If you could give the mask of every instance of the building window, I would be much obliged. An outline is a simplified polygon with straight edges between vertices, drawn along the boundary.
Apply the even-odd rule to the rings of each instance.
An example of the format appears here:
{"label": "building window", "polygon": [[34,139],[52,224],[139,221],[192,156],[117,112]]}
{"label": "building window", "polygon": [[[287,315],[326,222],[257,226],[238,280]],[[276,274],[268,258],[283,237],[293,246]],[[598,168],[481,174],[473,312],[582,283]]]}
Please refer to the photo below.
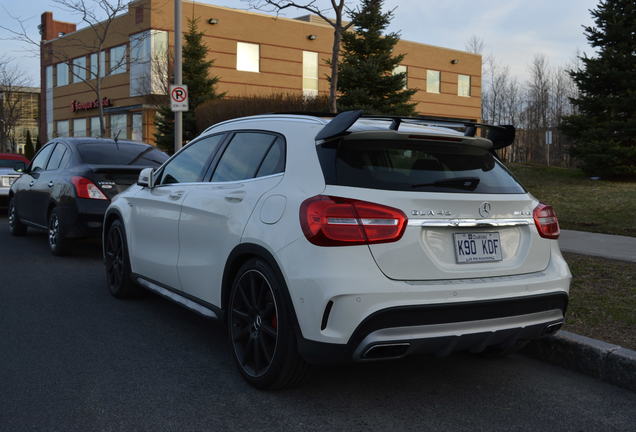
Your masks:
{"label": "building window", "polygon": [[119,137],[117,139],[128,139],[127,132],[127,114],[112,114],[110,117],[111,138]]}
{"label": "building window", "polygon": [[110,74],[113,75],[126,72],[126,45],[121,45],[110,49],[110,59],[109,66]]}
{"label": "building window", "polygon": [[318,94],[318,53],[315,52],[303,51],[303,72],[302,81],[303,95],[306,97],[316,97]]}
{"label": "building window", "polygon": [[148,30],[130,36],[129,50],[130,52],[130,96],[136,96],[152,94],[165,94],[165,83],[168,78],[168,33],[160,30]]}
{"label": "building window", "polygon": [[397,65],[393,70],[393,75],[402,74],[403,72],[404,76],[404,84],[403,89],[407,89],[408,87],[408,71],[407,66],[401,65]]}
{"label": "building window", "polygon": [[68,119],[63,121],[58,121],[56,125],[57,129],[57,136],[62,137],[68,137],[69,135],[69,123]]}
{"label": "building window", "polygon": [[[98,68],[98,54],[93,52],[90,56],[90,67],[91,79],[97,78]],[[105,77],[105,70],[106,62],[105,51],[100,51],[99,68],[99,77]]]}
{"label": "building window", "polygon": [[57,75],[57,82],[56,84],[58,87],[68,85],[69,81],[69,68],[67,62],[57,63],[56,73]]}
{"label": "building window", "polygon": [[249,43],[237,42],[237,70],[242,71],[259,72],[259,45]]}
{"label": "building window", "polygon": [[73,60],[72,82],[75,83],[81,82],[87,79],[86,57],[80,57]]}
{"label": "building window", "polygon": [[432,70],[427,70],[427,75],[426,88],[428,93],[440,93],[440,72]]}
{"label": "building window", "polygon": [[80,118],[82,119],[74,119],[73,122],[73,136],[76,137],[85,137],[86,135],[86,125],[87,123],[85,118]]}
{"label": "building window", "polygon": [[143,113],[137,112],[132,114],[132,122],[131,139],[134,141],[143,141]]}
{"label": "building window", "polygon": [[469,97],[470,97],[470,89],[471,83],[470,76],[466,75],[460,75],[462,74],[458,75],[458,96]]}
{"label": "building window", "polygon": [[99,117],[91,117],[90,120],[90,136],[93,137],[99,137],[101,134]]}

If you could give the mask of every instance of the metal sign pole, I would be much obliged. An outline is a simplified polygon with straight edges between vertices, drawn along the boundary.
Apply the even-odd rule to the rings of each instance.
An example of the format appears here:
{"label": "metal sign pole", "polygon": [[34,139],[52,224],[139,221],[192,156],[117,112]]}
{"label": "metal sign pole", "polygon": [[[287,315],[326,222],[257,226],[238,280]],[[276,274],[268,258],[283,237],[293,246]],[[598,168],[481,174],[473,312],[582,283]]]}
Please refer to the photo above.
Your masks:
{"label": "metal sign pole", "polygon": [[[182,32],[181,28],[182,18],[182,9],[181,0],[174,0],[174,72],[174,84],[178,86],[182,85]],[[181,111],[176,111],[174,121],[174,151],[176,152],[182,148],[182,137],[183,133],[182,124],[183,117]]]}

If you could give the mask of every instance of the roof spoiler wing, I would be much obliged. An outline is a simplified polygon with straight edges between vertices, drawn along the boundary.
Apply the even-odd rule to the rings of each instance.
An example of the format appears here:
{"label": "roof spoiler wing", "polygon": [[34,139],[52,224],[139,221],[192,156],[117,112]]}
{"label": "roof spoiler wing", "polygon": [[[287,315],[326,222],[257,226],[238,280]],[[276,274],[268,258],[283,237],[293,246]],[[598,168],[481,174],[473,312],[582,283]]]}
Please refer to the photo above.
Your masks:
{"label": "roof spoiler wing", "polygon": [[397,132],[401,123],[419,124],[423,124],[435,126],[458,127],[463,127],[465,136],[470,137],[474,137],[478,128],[486,131],[486,138],[493,143],[493,150],[499,149],[509,146],[514,142],[515,134],[515,127],[511,125],[496,126],[477,122],[425,116],[409,117],[374,115],[363,115],[363,111],[358,110],[354,111],[346,111],[337,115],[319,131],[315,138],[318,142],[346,135],[349,128],[360,118],[366,118],[384,120],[392,120],[388,128]]}

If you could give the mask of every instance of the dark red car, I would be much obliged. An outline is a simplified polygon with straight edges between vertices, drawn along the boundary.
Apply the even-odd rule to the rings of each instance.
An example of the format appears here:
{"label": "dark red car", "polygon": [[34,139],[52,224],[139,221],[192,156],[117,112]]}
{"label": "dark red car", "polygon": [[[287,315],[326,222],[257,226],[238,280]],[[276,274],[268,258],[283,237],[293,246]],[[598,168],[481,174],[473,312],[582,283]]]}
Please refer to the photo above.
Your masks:
{"label": "dark red car", "polygon": [[6,205],[6,203],[10,188],[13,183],[21,174],[29,164],[31,162],[22,155],[18,154],[4,153],[0,153],[0,205]]}

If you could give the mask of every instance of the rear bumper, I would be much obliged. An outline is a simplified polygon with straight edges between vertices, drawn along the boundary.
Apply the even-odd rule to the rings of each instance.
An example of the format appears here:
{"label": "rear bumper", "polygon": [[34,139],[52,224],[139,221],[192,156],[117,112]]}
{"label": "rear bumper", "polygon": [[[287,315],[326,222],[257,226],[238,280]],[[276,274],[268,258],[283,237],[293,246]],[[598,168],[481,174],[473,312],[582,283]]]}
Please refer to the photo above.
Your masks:
{"label": "rear bumper", "polygon": [[66,206],[60,206],[57,208],[60,213],[61,219],[64,225],[64,231],[65,235],[72,238],[83,237],[99,237],[101,233],[104,215],[108,206],[111,202],[107,200],[101,200],[83,199],[79,198],[74,200],[74,203]]}
{"label": "rear bumper", "polygon": [[412,354],[430,354],[438,356],[445,356],[457,351],[480,352],[490,346],[511,346],[519,341],[535,339],[558,330],[563,323],[569,297],[564,293],[465,303],[457,303],[391,308],[376,312],[361,323],[346,344],[321,343],[302,338],[299,344],[301,355],[310,363],[326,363],[388,359],[397,358]]}

